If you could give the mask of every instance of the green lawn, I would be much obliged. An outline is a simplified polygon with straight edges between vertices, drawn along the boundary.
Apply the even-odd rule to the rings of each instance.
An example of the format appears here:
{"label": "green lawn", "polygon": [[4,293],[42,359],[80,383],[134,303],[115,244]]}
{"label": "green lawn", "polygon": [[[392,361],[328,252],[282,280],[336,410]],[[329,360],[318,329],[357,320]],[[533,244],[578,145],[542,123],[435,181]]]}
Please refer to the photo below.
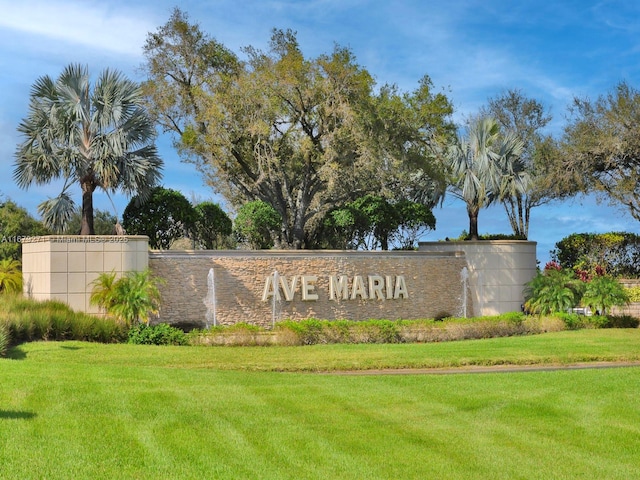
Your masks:
{"label": "green lawn", "polygon": [[640,360],[640,329],[628,330],[587,330],[534,336],[420,345],[334,345],[303,347],[161,347],[63,342],[25,344],[9,352],[12,358],[0,359],[0,478],[41,479],[509,479],[639,479],[640,451],[640,367],[491,374],[346,376],[305,372],[317,370],[446,366],[463,364],[546,363],[562,364],[591,360]]}

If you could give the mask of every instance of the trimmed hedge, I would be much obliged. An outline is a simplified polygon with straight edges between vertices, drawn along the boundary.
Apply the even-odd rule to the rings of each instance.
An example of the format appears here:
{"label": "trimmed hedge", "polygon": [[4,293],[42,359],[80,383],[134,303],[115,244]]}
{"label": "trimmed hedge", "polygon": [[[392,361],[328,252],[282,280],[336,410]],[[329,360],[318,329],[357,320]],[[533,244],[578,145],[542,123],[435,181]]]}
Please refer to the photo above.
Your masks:
{"label": "trimmed hedge", "polygon": [[236,346],[257,345],[302,345],[344,343],[421,343],[535,334],[566,329],[565,323],[557,316],[539,317],[527,316],[519,311],[494,317],[466,318],[447,318],[440,321],[431,319],[419,320],[371,320],[365,321],[337,320],[333,321],[313,319],[297,321],[288,320],[277,323],[274,329],[269,330],[254,326],[236,325],[225,327],[218,326],[206,331],[192,331],[189,335],[190,345]]}

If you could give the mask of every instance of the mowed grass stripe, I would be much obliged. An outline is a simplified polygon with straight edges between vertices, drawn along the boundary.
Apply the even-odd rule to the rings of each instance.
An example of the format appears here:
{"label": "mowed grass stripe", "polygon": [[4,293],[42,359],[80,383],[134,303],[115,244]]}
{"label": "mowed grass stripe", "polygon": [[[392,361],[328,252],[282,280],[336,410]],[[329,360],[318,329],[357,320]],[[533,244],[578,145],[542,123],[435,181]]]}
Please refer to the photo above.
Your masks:
{"label": "mowed grass stripe", "polygon": [[33,343],[17,347],[10,352],[11,357],[18,359],[27,355],[32,362],[50,362],[60,358],[65,364],[82,363],[104,364],[106,355],[110,364],[140,368],[162,366],[171,368],[258,371],[307,372],[389,368],[431,368],[476,365],[565,365],[583,362],[610,361],[640,361],[640,329],[595,329],[590,330],[566,331],[537,335],[423,344],[346,344],[315,345],[300,347],[188,347],[140,346],[121,344],[104,345],[92,343],[66,342],[60,347],[54,342]]}
{"label": "mowed grass stripe", "polygon": [[[337,355],[342,363],[354,363],[357,355],[379,366],[411,362],[427,353],[419,348],[378,350],[385,346],[297,347],[278,351],[271,348],[163,348],[70,342],[24,344],[14,355],[22,359],[0,359],[0,478],[258,478],[262,479],[515,478],[635,478],[640,450],[640,405],[636,399],[640,368],[441,376],[371,376],[353,377],[272,372],[295,359],[305,366],[324,351],[325,365],[334,365]],[[573,331],[563,338],[549,337],[559,357],[570,358],[568,351],[582,345],[578,356],[586,356],[589,344],[593,355],[633,356],[637,348],[622,332],[607,331],[597,340]],[[464,343],[451,344],[449,360],[438,344],[436,361],[454,364]],[[480,340],[475,347],[503,358],[508,346],[485,347]],[[547,350],[529,345],[536,358],[547,357]],[[517,345],[511,348],[523,351],[522,338],[512,339]],[[241,371],[246,361],[254,371]],[[379,358],[386,351],[388,364]],[[212,365],[219,361],[223,371]]]}

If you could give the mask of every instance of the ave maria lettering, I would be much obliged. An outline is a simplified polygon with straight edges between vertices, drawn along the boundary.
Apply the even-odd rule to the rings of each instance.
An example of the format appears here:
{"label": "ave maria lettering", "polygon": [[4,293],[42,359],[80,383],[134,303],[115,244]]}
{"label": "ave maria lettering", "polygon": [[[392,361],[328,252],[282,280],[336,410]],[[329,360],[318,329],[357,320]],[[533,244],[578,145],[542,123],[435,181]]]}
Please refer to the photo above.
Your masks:
{"label": "ave maria lettering", "polygon": [[[356,275],[350,279],[345,275],[339,276],[335,275],[328,277],[329,290],[328,295],[329,300],[337,301],[342,300],[373,299],[377,300],[394,299],[408,299],[409,296],[404,275],[388,276],[372,275],[366,276]],[[275,274],[266,277],[261,301],[268,301],[275,296],[277,300],[293,301],[297,293],[303,301],[316,301],[320,298],[317,289],[318,276],[312,275],[296,275],[289,277],[282,275]]]}

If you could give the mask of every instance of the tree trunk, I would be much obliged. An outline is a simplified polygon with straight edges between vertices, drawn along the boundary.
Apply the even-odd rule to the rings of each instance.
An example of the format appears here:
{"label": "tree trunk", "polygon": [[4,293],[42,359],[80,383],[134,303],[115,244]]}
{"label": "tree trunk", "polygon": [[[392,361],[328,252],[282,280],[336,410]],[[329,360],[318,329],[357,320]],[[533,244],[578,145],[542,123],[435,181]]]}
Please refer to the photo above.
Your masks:
{"label": "tree trunk", "polygon": [[93,202],[93,193],[95,189],[95,184],[88,182],[82,184],[82,219],[80,235],[95,235],[94,225]]}
{"label": "tree trunk", "polygon": [[469,236],[471,240],[479,240],[478,229],[478,217],[479,209],[476,207],[467,208],[469,219]]}

